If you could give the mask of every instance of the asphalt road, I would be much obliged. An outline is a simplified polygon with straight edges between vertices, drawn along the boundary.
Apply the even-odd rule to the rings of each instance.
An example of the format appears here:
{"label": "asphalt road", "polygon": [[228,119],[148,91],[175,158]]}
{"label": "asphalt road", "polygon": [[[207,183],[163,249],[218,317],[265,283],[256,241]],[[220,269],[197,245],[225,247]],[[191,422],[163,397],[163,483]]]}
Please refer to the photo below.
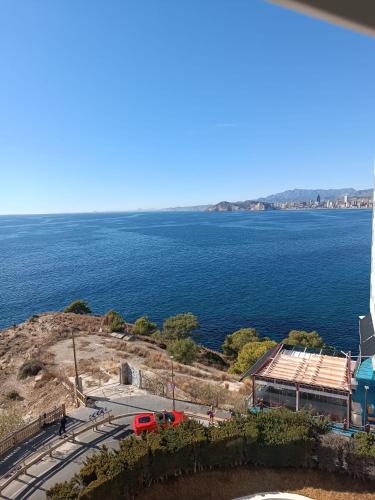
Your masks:
{"label": "asphalt road", "polygon": [[[46,491],[57,482],[68,480],[80,469],[86,456],[95,452],[104,444],[112,449],[118,447],[119,441],[131,433],[131,423],[134,417],[125,417],[100,426],[97,430],[90,430],[78,436],[75,443],[70,441],[63,444],[54,452],[52,457],[47,457],[27,470],[27,474],[18,477],[2,491],[1,498],[6,499],[46,499]],[[121,397],[109,401],[104,398],[96,398],[96,406],[110,410],[114,416],[134,412],[169,410],[173,408],[171,400],[153,395],[145,394],[140,395]],[[55,429],[49,429],[42,433],[33,444],[29,442],[25,443],[12,458],[2,465],[3,473],[20,458],[24,459],[38,448],[38,443],[43,444],[56,442],[57,425]],[[83,407],[76,410],[68,419],[67,432],[90,420],[90,416],[95,410]],[[176,401],[176,410],[206,415],[208,407],[190,403]],[[218,411],[217,417],[228,417],[227,412]]]}

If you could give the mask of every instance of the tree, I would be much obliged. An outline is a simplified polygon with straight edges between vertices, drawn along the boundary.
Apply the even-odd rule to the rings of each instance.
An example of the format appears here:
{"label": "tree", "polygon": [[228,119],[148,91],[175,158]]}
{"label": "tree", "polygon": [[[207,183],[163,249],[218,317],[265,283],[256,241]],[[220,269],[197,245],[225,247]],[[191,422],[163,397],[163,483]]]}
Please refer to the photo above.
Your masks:
{"label": "tree", "polygon": [[222,347],[224,354],[230,357],[235,358],[243,347],[246,344],[250,342],[259,342],[259,338],[257,334],[256,329],[252,328],[243,328],[235,332],[226,336]]}
{"label": "tree", "polygon": [[91,310],[88,305],[88,302],[83,300],[76,300],[69,305],[64,309],[64,313],[86,314],[91,314]]}
{"label": "tree", "polygon": [[322,337],[320,337],[316,331],[309,332],[305,331],[293,330],[289,332],[289,336],[282,341],[282,342],[289,345],[297,345],[307,347],[317,348],[321,348],[325,345]]}
{"label": "tree", "polygon": [[113,310],[108,311],[105,316],[108,325],[111,331],[114,332],[120,332],[124,331],[125,323],[124,319],[121,314]]}
{"label": "tree", "polygon": [[236,361],[230,369],[231,372],[241,374],[251,367],[264,353],[273,347],[277,345],[277,343],[273,341],[269,340],[257,342],[250,342],[245,344],[239,353]]}
{"label": "tree", "polygon": [[167,347],[168,352],[175,360],[184,364],[191,364],[196,358],[198,348],[196,344],[192,339],[188,338],[183,338],[181,339],[177,339],[170,342]]}
{"label": "tree", "polygon": [[165,320],[163,324],[163,332],[165,336],[174,339],[181,339],[189,337],[193,331],[199,327],[198,320],[196,316],[189,312],[190,313],[177,314],[176,316],[170,317]]}
{"label": "tree", "polygon": [[157,329],[157,325],[149,320],[147,316],[142,316],[135,321],[135,325],[133,331],[134,334],[139,335],[150,335],[156,331]]}

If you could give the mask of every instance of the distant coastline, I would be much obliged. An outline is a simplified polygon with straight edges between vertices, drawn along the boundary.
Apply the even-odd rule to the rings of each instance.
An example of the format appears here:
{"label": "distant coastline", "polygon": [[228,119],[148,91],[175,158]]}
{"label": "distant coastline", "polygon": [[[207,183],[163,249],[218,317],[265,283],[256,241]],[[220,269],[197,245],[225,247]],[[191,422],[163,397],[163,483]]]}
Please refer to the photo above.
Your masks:
{"label": "distant coastline", "polygon": [[215,206],[209,208],[205,211],[210,212],[234,212],[257,211],[267,211],[271,210],[284,211],[297,211],[320,210],[372,210],[372,206],[340,206],[336,207],[318,206],[315,207],[311,206],[301,206],[281,207],[263,208],[262,205],[255,205],[254,207],[245,209],[240,208],[230,209],[215,209]]}
{"label": "distant coastline", "polygon": [[365,189],[357,190],[353,188],[339,188],[337,189],[295,189],[289,190],[259,198],[232,202],[223,200],[215,204],[176,207],[163,209],[161,211],[199,211],[218,212],[241,211],[293,210],[318,209],[343,209],[354,208],[352,209],[364,208],[369,209],[373,207],[373,189]]}

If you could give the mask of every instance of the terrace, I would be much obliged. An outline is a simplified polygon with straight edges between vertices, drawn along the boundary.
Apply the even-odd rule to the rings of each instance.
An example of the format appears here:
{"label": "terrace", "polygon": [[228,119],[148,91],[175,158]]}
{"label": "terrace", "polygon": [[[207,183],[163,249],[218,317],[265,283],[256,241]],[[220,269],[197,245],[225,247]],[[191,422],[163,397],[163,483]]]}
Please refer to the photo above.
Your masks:
{"label": "terrace", "polygon": [[265,406],[272,407],[284,407],[298,411],[303,408],[311,410],[319,414],[330,415],[333,420],[342,420],[346,418],[350,422],[351,386],[351,375],[354,367],[349,354],[344,353],[339,355],[325,354],[323,350],[315,351],[305,348],[303,349],[280,344],[275,348],[270,350],[249,370],[242,377],[251,376],[253,383],[253,405],[261,403]]}

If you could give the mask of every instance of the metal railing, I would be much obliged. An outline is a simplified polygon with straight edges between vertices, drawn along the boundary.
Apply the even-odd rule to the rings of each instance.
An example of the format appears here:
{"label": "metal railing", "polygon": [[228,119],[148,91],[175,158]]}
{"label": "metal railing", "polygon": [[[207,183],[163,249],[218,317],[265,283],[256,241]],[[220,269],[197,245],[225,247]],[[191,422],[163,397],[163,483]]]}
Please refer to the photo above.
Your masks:
{"label": "metal railing", "polygon": [[[115,416],[111,414],[111,410],[103,413],[89,423],[83,424],[81,428],[73,430],[72,432],[68,433],[66,437],[48,445],[41,450],[29,461],[24,460],[21,466],[17,467],[12,471],[1,478],[0,481],[3,479],[5,481],[0,482],[0,494],[8,486],[19,476],[26,473],[28,469],[48,456],[53,457],[53,452],[62,445],[68,442],[76,443],[76,437],[88,431],[93,429],[97,430],[98,426],[107,423],[111,424],[115,420],[139,415],[139,412],[121,414]],[[200,420],[210,420],[207,415],[189,412],[185,412],[185,415],[190,418],[194,418]],[[224,420],[223,418],[215,416],[216,423]]]}

